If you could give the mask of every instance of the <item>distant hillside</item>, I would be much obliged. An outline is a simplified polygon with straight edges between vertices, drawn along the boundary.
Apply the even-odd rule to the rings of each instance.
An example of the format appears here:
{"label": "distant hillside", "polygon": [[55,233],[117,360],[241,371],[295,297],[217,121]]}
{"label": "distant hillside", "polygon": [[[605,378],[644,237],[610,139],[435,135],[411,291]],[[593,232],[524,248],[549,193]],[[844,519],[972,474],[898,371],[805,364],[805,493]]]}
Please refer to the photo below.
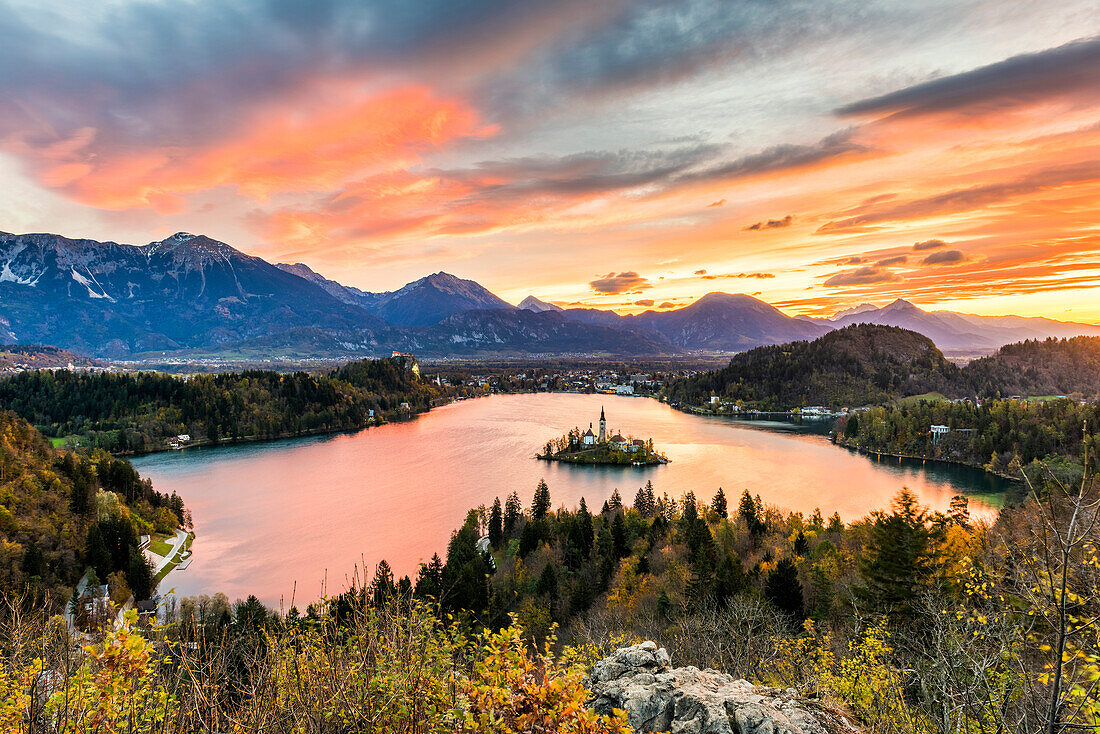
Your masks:
{"label": "distant hillside", "polygon": [[980,316],[949,311],[926,311],[903,299],[898,299],[880,308],[867,304],[839,312],[829,319],[813,321],[831,328],[839,328],[860,323],[865,323],[894,326],[918,332],[932,339],[941,350],[968,355],[988,353],[1004,345],[1027,339],[1054,337],[1100,336],[1100,326],[1087,324],[1057,321],[1049,318],[1009,316]]}
{"label": "distant hillside", "polygon": [[0,348],[0,374],[15,372],[26,369],[84,368],[106,367],[106,363],[76,354],[72,352],[52,346],[44,345],[13,345]]}
{"label": "distant hillside", "polygon": [[994,355],[972,361],[962,371],[969,389],[980,396],[1011,395],[1034,396],[1079,394],[1087,398],[1100,397],[1100,337],[1076,337],[1069,339],[1030,340],[1004,346]]}
{"label": "distant hillside", "polygon": [[670,401],[697,405],[707,403],[712,394],[760,410],[784,410],[809,405],[839,407],[872,404],[932,391],[951,392],[959,382],[959,369],[947,360],[930,339],[917,333],[894,327],[862,324],[834,331],[814,340],[758,348],[734,356],[726,368],[673,382],[666,388]]}

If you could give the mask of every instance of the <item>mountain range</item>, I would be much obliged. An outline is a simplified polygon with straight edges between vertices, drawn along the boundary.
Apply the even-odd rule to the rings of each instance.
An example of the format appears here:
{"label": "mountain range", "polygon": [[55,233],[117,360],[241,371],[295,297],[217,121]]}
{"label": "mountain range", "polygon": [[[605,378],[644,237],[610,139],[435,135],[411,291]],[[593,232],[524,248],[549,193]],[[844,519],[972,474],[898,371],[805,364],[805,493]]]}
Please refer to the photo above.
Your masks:
{"label": "mountain range", "polygon": [[898,326],[925,334],[942,349],[989,353],[1004,344],[1032,337],[1100,334],[1100,327],[1021,317],[982,317],[943,311],[926,312],[903,300],[879,309],[866,304],[826,319],[790,317],[763,301],[741,294],[710,293],[684,308],[625,316],[609,310],[562,307],[530,296],[514,307],[478,283],[439,271],[390,292],[372,293],[325,278],[303,263],[273,264],[205,236],[182,233],[141,246],[41,234],[0,234],[0,344],[49,344],[84,355],[112,359],[215,356],[340,357],[379,355],[395,350],[435,357],[462,356],[578,355],[636,356],[739,352],[759,346],[812,339],[855,322]]}

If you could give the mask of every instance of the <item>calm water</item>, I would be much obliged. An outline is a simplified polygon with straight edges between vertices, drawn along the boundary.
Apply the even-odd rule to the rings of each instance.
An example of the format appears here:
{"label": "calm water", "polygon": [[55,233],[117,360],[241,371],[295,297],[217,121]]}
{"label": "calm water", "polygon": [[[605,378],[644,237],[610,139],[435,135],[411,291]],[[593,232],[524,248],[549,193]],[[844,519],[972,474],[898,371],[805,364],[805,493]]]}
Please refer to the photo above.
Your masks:
{"label": "calm water", "polygon": [[[945,509],[952,494],[970,493],[972,513],[992,512],[1006,486],[981,472],[956,467],[870,458],[838,448],[812,427],[765,421],[739,421],[681,413],[651,399],[571,394],[493,396],[444,406],[414,420],[344,435],[159,454],[136,459],[133,464],[163,492],[178,491],[191,510],[197,535],[191,567],[172,576],[171,583],[180,594],[226,592],[231,599],[254,593],[270,604],[310,601],[318,595],[326,578],[329,591],[340,591],[356,569],[385,558],[399,575],[414,575],[419,562],[444,551],[450,532],[462,523],[468,509],[517,491],[526,505],[540,476],[548,482],[555,505],[575,506],[583,496],[594,511],[617,487],[627,503],[648,478],[659,493],[677,496],[690,489],[707,501],[721,485],[733,507],[744,488],[773,504],[809,513],[818,506],[826,516],[837,510],[847,522],[887,505],[902,485],[914,490],[931,508]],[[548,439],[598,419],[601,406],[606,407],[609,430],[652,438],[672,463],[657,467],[583,467],[537,461],[532,457]]]}

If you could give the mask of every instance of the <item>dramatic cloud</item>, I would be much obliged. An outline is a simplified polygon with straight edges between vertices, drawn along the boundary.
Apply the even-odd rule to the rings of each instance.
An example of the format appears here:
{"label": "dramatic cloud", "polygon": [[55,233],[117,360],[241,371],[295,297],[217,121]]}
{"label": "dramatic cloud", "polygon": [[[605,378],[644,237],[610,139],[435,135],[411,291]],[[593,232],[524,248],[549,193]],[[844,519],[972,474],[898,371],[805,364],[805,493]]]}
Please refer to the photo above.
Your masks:
{"label": "dramatic cloud", "polygon": [[1029,106],[1042,100],[1059,97],[1070,97],[1077,103],[1100,100],[1100,36],[1035,53],[1020,55],[969,71],[920,84],[842,107],[837,113],[847,116],[880,116],[886,114],[913,116],[974,109],[1002,114],[1007,108]]}
{"label": "dramatic cloud", "polygon": [[633,305],[637,306],[648,307],[652,307],[655,302],[653,299],[641,299],[633,302]]}
{"label": "dramatic cloud", "polygon": [[875,263],[875,267],[887,267],[900,264],[907,262],[907,256],[903,255],[893,256],[880,260]]}
{"label": "dramatic cloud", "polygon": [[633,271],[616,273],[613,272],[590,282],[590,286],[595,292],[606,295],[612,295],[637,292],[652,287],[648,279]]}
{"label": "dramatic cloud", "polygon": [[779,220],[769,220],[758,222],[744,228],[747,231],[755,231],[769,229],[778,229],[787,227],[791,225],[793,221],[793,215],[787,215]]}
{"label": "dramatic cloud", "polygon": [[856,270],[840,273],[830,277],[824,281],[823,286],[832,287],[881,283],[898,280],[898,276],[893,272],[875,267],[864,267]]}
{"label": "dramatic cloud", "polygon": [[1100,160],[1088,160],[1081,162],[1041,169],[1007,181],[985,184],[951,191],[902,203],[881,207],[873,206],[865,208],[865,212],[842,220],[828,222],[819,228],[818,233],[824,233],[855,229],[878,223],[945,215],[969,211],[1045,190],[1068,185],[1100,180]]}
{"label": "dramatic cloud", "polygon": [[922,265],[937,265],[954,264],[959,263],[965,260],[964,254],[958,250],[947,250],[933,253],[922,260]]}
{"label": "dramatic cloud", "polygon": [[922,251],[934,249],[946,246],[946,242],[940,239],[929,239],[931,240],[922,241],[914,243],[913,248],[916,251]]}

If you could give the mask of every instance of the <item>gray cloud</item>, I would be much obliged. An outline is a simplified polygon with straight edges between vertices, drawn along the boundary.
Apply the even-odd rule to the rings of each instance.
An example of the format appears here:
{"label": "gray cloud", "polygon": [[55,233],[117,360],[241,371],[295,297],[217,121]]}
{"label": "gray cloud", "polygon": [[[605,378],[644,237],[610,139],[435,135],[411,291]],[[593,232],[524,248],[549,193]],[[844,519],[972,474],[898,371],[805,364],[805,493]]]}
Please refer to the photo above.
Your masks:
{"label": "gray cloud", "polygon": [[922,251],[934,249],[946,246],[946,242],[940,239],[931,239],[929,240],[914,243],[913,248],[916,251]]}
{"label": "gray cloud", "polygon": [[744,228],[747,231],[755,231],[769,229],[785,228],[791,225],[793,221],[793,215],[787,215],[779,220],[769,220],[757,222]]}
{"label": "gray cloud", "polygon": [[843,116],[896,114],[911,116],[966,109],[982,108],[989,111],[1030,104],[1039,100],[1068,95],[1080,99],[1081,95],[1091,98],[1100,97],[1100,35],[1036,53],[1019,55],[990,65],[919,84],[880,96],[856,102],[840,108],[837,112]]}
{"label": "gray cloud", "polygon": [[771,279],[776,277],[773,273],[761,272],[744,272],[733,274],[723,274],[703,275],[702,279],[706,280],[727,279]]}
{"label": "gray cloud", "polygon": [[964,254],[959,250],[946,250],[933,253],[922,260],[922,265],[938,265],[953,264],[961,262],[965,260]]}
{"label": "gray cloud", "polygon": [[652,287],[648,279],[633,271],[627,271],[618,273],[611,272],[590,282],[590,287],[598,293],[609,295],[621,294],[631,292],[637,292]]}
{"label": "gray cloud", "polygon": [[907,256],[903,255],[889,257],[875,262],[875,267],[887,267],[900,264],[907,262]]}
{"label": "gray cloud", "polygon": [[852,217],[823,224],[817,231],[823,233],[853,229],[876,223],[968,211],[1049,188],[1100,179],[1100,159],[1044,169],[1010,181],[986,184],[964,189],[957,189],[933,196],[882,207],[860,207],[865,211]]}
{"label": "gray cloud", "polygon": [[827,287],[832,287],[852,285],[863,285],[895,281],[900,278],[893,272],[875,267],[863,267],[856,270],[843,272],[830,277],[822,284]]}

